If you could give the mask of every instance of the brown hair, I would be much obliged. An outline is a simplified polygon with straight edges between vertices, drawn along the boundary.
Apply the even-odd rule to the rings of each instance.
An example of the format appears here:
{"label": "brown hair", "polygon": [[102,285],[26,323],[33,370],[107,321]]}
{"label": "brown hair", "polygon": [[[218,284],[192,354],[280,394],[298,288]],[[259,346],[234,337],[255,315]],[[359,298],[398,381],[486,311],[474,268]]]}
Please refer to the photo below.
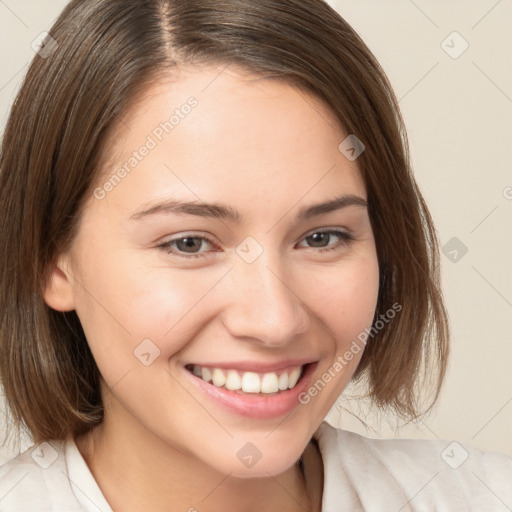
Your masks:
{"label": "brown hair", "polygon": [[325,102],[348,134],[355,134],[367,147],[357,160],[365,183],[380,268],[380,288],[374,323],[396,303],[403,307],[398,316],[369,338],[355,377],[368,385],[368,394],[379,407],[390,407],[404,417],[414,418],[420,416],[420,386],[431,383],[434,395],[424,411],[429,410],[437,399],[445,373],[449,334],[447,316],[439,289],[438,248],[434,225],[410,169],[407,140],[396,98],[380,65],[353,29],[326,2],[316,0],[116,0],[72,0],[49,31],[58,45],[46,59],[36,54],[13,105],[5,130],[0,157],[0,234],[4,247],[0,254],[0,375],[14,424],[28,428],[35,443],[81,433],[102,421],[103,413],[99,374],[76,312],[58,312],[48,307],[42,297],[52,264],[72,241],[83,209],[98,173],[107,135],[129,103],[155,79],[183,63],[235,64],[261,77],[272,77],[309,91]]}

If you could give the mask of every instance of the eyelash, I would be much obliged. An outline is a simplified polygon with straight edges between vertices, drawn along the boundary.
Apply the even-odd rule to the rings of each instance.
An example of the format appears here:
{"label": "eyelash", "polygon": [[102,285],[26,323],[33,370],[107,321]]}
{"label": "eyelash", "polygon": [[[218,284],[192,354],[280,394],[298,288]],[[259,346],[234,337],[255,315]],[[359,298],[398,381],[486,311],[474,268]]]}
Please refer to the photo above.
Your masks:
{"label": "eyelash", "polygon": [[[166,253],[175,255],[179,257],[188,258],[195,258],[204,257],[205,253],[200,253],[196,254],[192,253],[181,253],[171,248],[173,243],[189,238],[196,239],[210,243],[212,245],[216,244],[208,237],[190,234],[188,235],[173,239],[158,245],[157,247],[165,251]],[[339,236],[341,239],[336,245],[323,248],[316,248],[318,252],[326,252],[338,249],[347,246],[356,239],[351,233],[338,230],[325,228],[315,231],[305,236],[303,240],[315,234],[322,233]],[[313,246],[311,249],[315,249]]]}

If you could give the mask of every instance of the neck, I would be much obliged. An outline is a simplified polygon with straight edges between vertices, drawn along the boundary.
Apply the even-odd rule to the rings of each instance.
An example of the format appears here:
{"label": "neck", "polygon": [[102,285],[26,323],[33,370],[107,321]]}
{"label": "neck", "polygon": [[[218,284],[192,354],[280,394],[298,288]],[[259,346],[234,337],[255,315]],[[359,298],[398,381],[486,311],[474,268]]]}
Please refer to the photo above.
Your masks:
{"label": "neck", "polygon": [[319,478],[322,468],[318,463],[319,452],[315,446],[310,444],[303,457],[304,475],[298,462],[279,475],[262,478],[239,478],[224,474],[190,454],[168,444],[139,424],[135,430],[123,428],[122,422],[114,424],[106,417],[103,423],[87,434],[76,439],[77,446],[112,509],[127,512],[143,510],[174,512],[205,510],[212,512],[231,510],[246,512],[266,510],[279,510],[283,512],[320,510],[322,482]]}

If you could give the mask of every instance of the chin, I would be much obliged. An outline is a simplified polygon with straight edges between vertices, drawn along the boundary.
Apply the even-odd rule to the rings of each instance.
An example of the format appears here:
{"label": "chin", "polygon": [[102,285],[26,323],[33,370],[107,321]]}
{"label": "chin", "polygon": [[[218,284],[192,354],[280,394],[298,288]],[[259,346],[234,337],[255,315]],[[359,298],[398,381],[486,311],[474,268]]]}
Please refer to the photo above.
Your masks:
{"label": "chin", "polygon": [[238,465],[230,470],[230,476],[241,479],[268,478],[271,476],[275,477],[285,472],[295,464],[296,464],[300,456],[295,460],[290,461],[278,460],[272,463],[265,463],[261,460],[251,468],[242,468]]}
{"label": "chin", "polygon": [[219,471],[230,476],[242,479],[259,478],[266,478],[279,475],[285,472],[298,462],[305,448],[300,445],[291,446],[290,444],[281,443],[276,446],[272,443],[257,441],[253,443],[249,442],[241,444],[237,443],[234,449],[235,457],[226,457],[224,451],[224,456],[214,461],[210,459],[209,463]]}

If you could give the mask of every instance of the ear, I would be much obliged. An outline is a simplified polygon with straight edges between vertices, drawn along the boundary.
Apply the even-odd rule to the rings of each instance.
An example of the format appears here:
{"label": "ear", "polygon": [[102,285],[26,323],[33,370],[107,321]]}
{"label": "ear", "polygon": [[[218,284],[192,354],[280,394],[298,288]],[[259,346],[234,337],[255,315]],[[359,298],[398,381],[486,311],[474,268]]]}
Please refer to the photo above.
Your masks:
{"label": "ear", "polygon": [[60,258],[57,262],[53,264],[51,270],[47,283],[46,283],[43,295],[46,304],[53,309],[62,312],[71,311],[75,309],[75,300],[73,292],[73,280],[71,275],[67,271],[63,270],[65,263],[64,258]]}

